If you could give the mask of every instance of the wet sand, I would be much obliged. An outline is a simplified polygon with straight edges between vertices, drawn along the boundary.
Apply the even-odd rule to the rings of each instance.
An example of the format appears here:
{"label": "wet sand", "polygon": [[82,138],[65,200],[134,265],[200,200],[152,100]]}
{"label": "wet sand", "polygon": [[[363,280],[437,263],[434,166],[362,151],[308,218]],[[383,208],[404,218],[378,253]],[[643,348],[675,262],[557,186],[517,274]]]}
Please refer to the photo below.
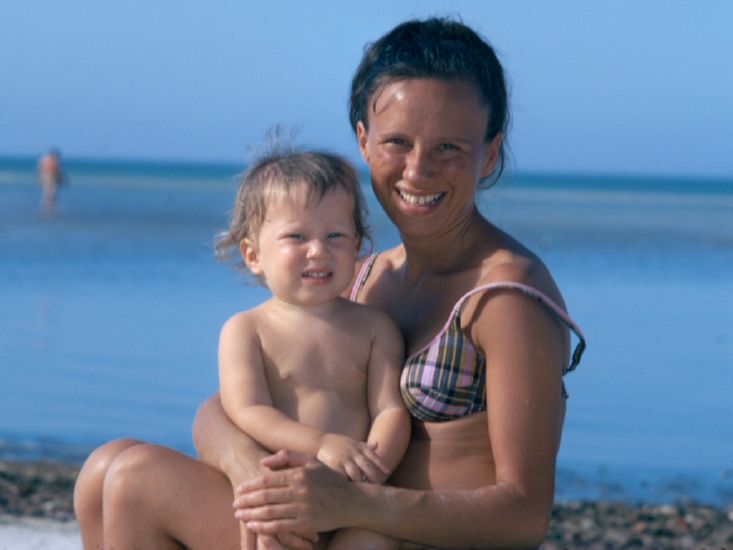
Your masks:
{"label": "wet sand", "polygon": [[[579,501],[556,503],[544,550],[573,549],[610,549],[641,548],[733,550],[733,506],[723,509],[699,504],[633,505],[624,503]],[[73,485],[79,470],[79,466],[52,462],[0,462],[0,550],[30,550],[43,549],[68,550],[82,548],[73,512]]]}

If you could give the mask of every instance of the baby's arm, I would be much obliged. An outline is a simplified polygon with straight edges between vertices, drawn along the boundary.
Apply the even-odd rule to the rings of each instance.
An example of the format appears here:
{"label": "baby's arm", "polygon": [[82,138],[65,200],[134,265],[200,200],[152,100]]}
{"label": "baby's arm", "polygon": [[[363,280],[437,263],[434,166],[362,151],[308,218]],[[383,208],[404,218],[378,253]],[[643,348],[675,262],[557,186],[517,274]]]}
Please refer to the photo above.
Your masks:
{"label": "baby's arm", "polygon": [[295,421],[273,407],[272,400],[266,377],[259,339],[252,317],[247,313],[240,313],[227,321],[221,331],[219,346],[219,370],[221,399],[224,410],[233,422],[265,448],[273,452],[282,449],[294,450],[316,456],[324,433]]}
{"label": "baby's arm", "polygon": [[386,473],[387,469],[370,445],[340,434],[327,433],[296,421],[274,408],[266,377],[259,339],[251,314],[243,313],[231,318],[223,327],[220,335],[219,356],[220,391],[223,408],[232,421],[261,445],[271,451],[287,449],[315,456],[330,467],[352,479],[361,480],[363,470],[370,468]]}
{"label": "baby's arm", "polygon": [[[368,443],[376,446],[377,452],[391,474],[401,460],[408,446],[411,428],[409,415],[404,406],[399,389],[399,379],[404,360],[404,347],[402,337],[394,322],[385,314],[374,311],[373,334],[373,342],[367,374],[367,391],[369,411],[372,418],[372,424],[368,437]],[[384,475],[379,478],[379,482],[384,482],[388,475]]]}

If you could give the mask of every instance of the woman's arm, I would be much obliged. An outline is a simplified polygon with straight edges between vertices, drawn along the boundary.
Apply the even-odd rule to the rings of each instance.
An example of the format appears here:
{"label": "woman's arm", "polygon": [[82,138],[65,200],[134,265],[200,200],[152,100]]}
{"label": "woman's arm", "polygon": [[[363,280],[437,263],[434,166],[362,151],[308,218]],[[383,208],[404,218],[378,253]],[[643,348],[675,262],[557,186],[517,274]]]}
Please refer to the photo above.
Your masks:
{"label": "woman's arm", "polygon": [[[512,291],[499,291],[482,299],[471,315],[468,329],[475,343],[485,352],[487,359],[488,416],[490,440],[496,471],[496,485],[465,491],[419,491],[366,484],[343,482],[315,463],[274,472],[244,484],[237,499],[238,517],[246,520],[249,527],[263,533],[305,527],[321,531],[348,526],[370,529],[404,540],[448,548],[538,546],[545,536],[553,501],[555,464],[564,412],[561,384],[561,376],[566,346],[564,331],[544,307]],[[281,467],[284,461],[281,455],[264,464]]]}
{"label": "woman's arm", "polygon": [[199,407],[195,416],[192,431],[193,444],[198,457],[202,462],[211,466],[225,474],[234,486],[263,473],[265,469],[260,465],[260,460],[271,454],[237,427],[229,418],[222,407],[220,397],[218,393],[210,397]]}

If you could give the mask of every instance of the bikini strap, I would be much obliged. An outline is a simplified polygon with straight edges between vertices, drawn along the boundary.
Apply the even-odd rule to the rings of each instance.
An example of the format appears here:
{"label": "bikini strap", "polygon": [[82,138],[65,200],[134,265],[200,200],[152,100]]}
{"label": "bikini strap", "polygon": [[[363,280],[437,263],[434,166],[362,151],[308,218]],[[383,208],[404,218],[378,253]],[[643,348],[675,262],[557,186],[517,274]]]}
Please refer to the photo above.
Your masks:
{"label": "bikini strap", "polygon": [[499,289],[509,289],[516,290],[538,301],[553,312],[578,338],[578,342],[572,354],[570,365],[563,370],[563,375],[574,370],[578,365],[586,345],[586,340],[579,326],[570,318],[566,312],[549,297],[534,287],[513,281],[499,281],[479,286],[469,291],[461,297],[455,305],[450,317],[452,319],[459,314],[462,307],[466,300],[474,294],[488,290]]}
{"label": "bikini strap", "polygon": [[353,302],[356,302],[359,295],[370,274],[372,269],[379,254],[378,253],[374,253],[367,258],[363,263],[360,269],[351,291],[349,299]]}

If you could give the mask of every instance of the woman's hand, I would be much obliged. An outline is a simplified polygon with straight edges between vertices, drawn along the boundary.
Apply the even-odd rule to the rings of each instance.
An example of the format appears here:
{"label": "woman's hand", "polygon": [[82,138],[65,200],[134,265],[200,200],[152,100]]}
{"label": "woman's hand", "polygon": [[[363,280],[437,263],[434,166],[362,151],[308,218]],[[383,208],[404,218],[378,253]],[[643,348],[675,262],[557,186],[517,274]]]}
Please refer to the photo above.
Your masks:
{"label": "woman's hand", "polygon": [[358,484],[352,483],[344,477],[312,457],[288,451],[280,451],[274,455],[261,460],[261,464],[272,471],[242,484],[236,489],[235,517],[244,522],[248,529],[258,534],[323,532],[351,525],[350,520],[355,507],[355,499],[359,493]]}
{"label": "woman's hand", "polygon": [[342,474],[352,481],[369,481],[373,483],[381,484],[391,472],[376,452],[376,444],[365,443],[340,434],[327,433],[323,437],[316,458],[332,469]]}

